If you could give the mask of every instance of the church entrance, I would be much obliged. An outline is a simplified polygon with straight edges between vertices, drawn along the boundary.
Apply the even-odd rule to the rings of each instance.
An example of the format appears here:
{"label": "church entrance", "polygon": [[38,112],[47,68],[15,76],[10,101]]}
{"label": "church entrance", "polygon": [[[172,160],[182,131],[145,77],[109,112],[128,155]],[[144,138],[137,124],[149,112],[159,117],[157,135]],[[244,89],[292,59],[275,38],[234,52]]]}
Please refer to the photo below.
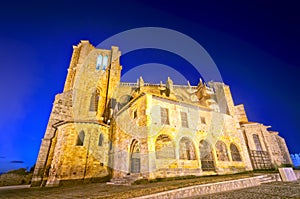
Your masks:
{"label": "church entrance", "polygon": [[139,144],[137,140],[133,140],[130,148],[130,173],[140,173],[140,148]]}
{"label": "church entrance", "polygon": [[200,155],[201,163],[203,172],[204,171],[215,171],[215,167],[214,160],[212,152],[212,148],[210,144],[207,141],[203,140],[202,140],[199,145]]}

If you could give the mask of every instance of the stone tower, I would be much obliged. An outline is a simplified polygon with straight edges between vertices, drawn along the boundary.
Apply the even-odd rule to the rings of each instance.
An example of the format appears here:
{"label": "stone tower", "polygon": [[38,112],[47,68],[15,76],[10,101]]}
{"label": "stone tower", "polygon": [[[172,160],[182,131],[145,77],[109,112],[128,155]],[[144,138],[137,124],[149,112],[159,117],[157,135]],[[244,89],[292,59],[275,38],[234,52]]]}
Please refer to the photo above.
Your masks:
{"label": "stone tower", "polygon": [[114,90],[120,81],[121,68],[119,58],[121,54],[117,47],[113,47],[109,50],[97,49],[87,41],[81,41],[77,46],[73,46],[73,52],[64,88],[63,93],[56,95],[52,110],[44,137],[42,141],[32,180],[32,186],[53,186],[65,183],[71,180],[77,180],[82,181],[102,179],[110,174],[107,166],[108,162],[109,137],[110,137],[109,125],[111,114],[110,101]]}

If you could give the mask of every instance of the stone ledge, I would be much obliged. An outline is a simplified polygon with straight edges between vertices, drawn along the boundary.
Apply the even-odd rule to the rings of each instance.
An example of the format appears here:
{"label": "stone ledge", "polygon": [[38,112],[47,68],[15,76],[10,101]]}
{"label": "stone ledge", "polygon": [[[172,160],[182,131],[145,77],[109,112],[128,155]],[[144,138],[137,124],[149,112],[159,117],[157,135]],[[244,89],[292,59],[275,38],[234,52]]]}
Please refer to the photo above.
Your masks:
{"label": "stone ledge", "polygon": [[196,196],[215,193],[234,190],[241,189],[249,187],[257,186],[261,184],[261,178],[265,176],[256,176],[258,177],[253,177],[241,179],[222,182],[212,183],[187,187],[177,189],[148,195],[134,198],[132,199],[143,199],[148,198],[146,199],[152,198],[150,199],[167,198],[182,198]]}

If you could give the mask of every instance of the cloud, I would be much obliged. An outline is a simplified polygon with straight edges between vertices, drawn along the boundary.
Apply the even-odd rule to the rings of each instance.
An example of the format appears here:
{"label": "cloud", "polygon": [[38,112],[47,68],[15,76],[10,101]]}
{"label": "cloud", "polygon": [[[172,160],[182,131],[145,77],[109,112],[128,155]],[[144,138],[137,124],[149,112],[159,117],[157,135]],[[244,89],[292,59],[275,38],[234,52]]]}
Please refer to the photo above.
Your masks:
{"label": "cloud", "polygon": [[14,161],[10,161],[10,163],[15,164],[20,164],[24,163],[24,161],[18,160],[12,160]]}

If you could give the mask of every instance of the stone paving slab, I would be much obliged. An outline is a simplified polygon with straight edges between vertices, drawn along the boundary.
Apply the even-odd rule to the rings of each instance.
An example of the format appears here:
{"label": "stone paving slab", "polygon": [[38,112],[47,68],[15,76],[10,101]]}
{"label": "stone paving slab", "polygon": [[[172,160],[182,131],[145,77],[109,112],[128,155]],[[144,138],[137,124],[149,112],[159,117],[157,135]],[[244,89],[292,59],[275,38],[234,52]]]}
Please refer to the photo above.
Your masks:
{"label": "stone paving slab", "polygon": [[249,199],[288,199],[286,198],[299,199],[300,197],[300,180],[292,182],[275,182],[264,184],[254,187],[231,191],[220,193],[206,195],[202,196],[191,197],[188,199],[238,199],[242,198]]}
{"label": "stone paving slab", "polygon": [[[129,186],[120,186],[108,185],[104,183],[96,183],[94,184],[90,184],[80,185],[69,187],[40,188],[30,188],[8,189],[0,189],[0,199],[11,199],[9,198],[18,199],[20,198],[24,199],[28,198],[33,199],[43,198],[48,199],[53,199],[57,198],[61,199],[92,198],[110,198],[106,196],[113,192],[120,196],[124,196],[124,192],[128,191],[128,189],[132,190],[145,188],[146,186],[141,185]],[[232,191],[214,194],[192,197],[193,199],[198,198],[225,199],[238,199],[243,198],[248,199],[271,199],[294,198],[292,199],[300,198],[300,180],[292,182],[275,182],[264,184],[254,187]],[[155,183],[150,186],[158,186],[160,185]]]}

